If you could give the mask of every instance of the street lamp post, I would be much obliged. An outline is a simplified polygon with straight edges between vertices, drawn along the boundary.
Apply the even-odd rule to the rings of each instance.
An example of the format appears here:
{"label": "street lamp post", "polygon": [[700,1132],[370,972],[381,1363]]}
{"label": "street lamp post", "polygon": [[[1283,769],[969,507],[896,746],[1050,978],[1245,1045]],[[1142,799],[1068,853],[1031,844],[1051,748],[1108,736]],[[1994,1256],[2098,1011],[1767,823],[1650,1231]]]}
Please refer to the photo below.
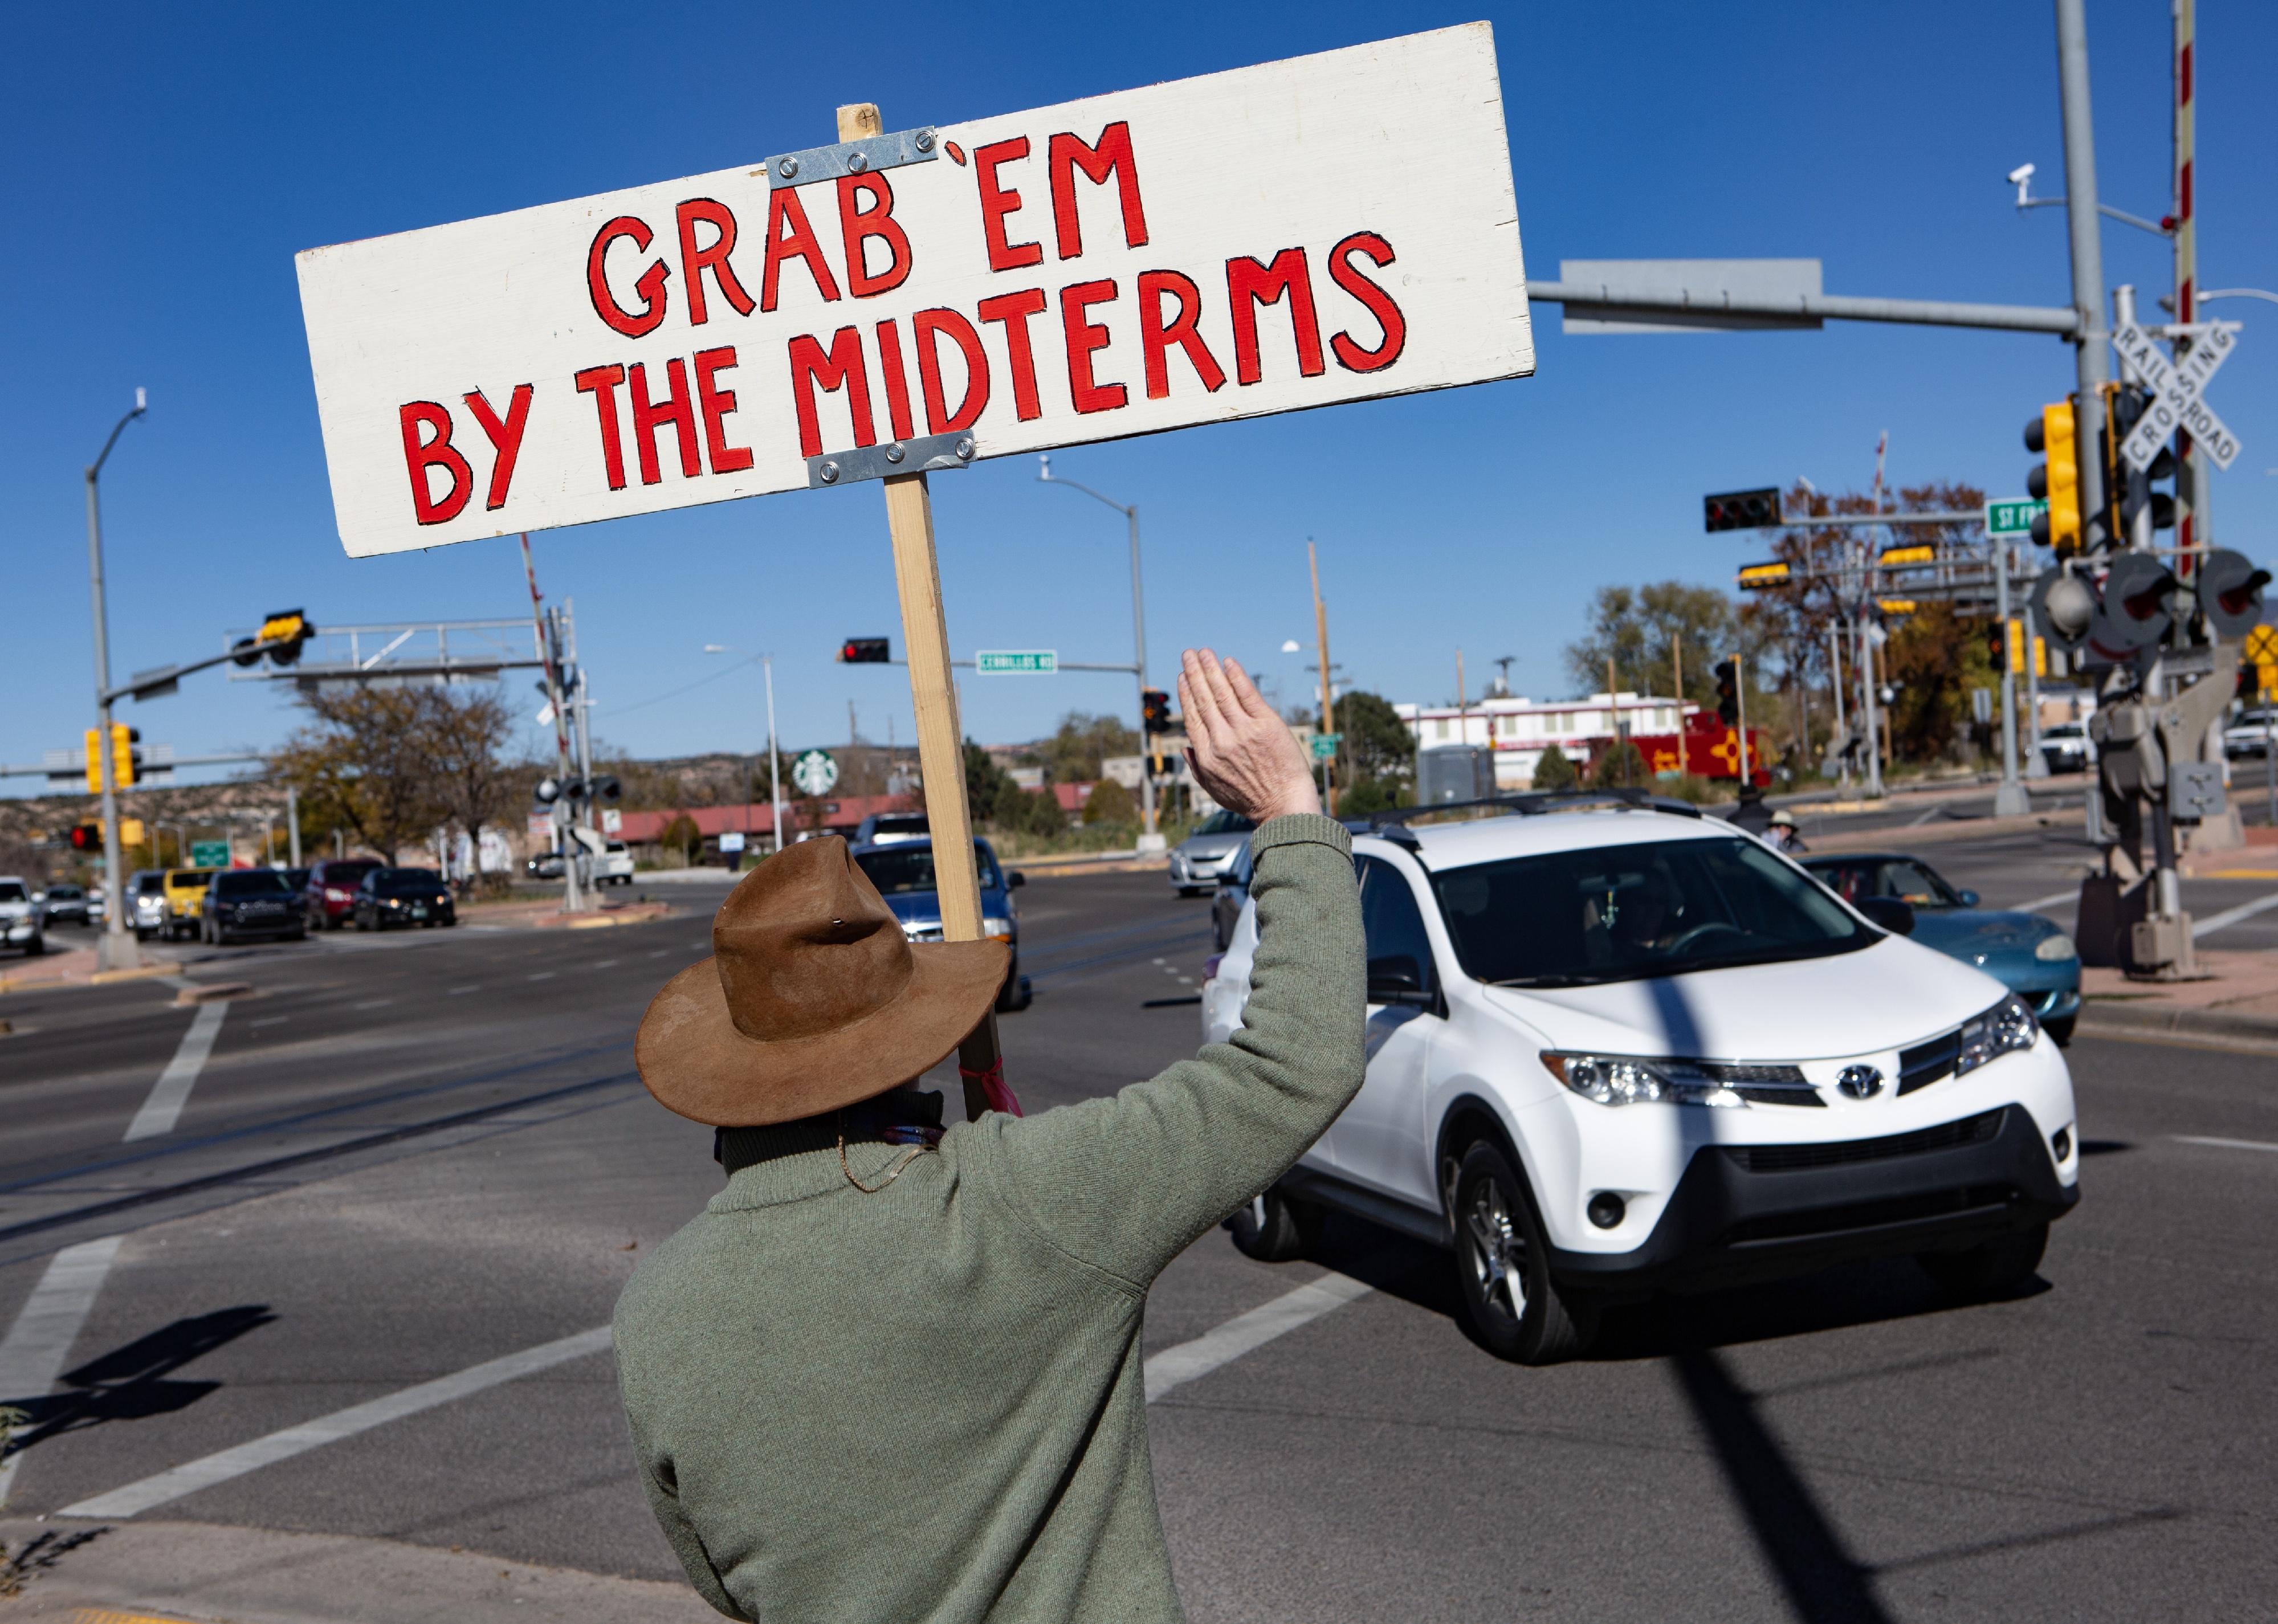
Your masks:
{"label": "street lamp post", "polygon": [[765,678],[772,819],[772,850],[777,854],[783,850],[784,811],[782,794],[772,674],[772,654],[751,655],[738,649],[715,644],[704,645],[706,653],[734,653],[762,663]]}
{"label": "street lamp post", "polygon": [[96,755],[98,763],[104,861],[105,929],[98,945],[98,968],[108,970],[136,967],[140,962],[137,939],[126,928],[119,870],[121,859],[113,751],[111,690],[107,640],[107,612],[99,507],[98,485],[101,470],[125,427],[147,411],[147,391],[136,388],[137,406],[116,423],[96,460],[85,470],[97,708]]}
{"label": "street lamp post", "polygon": [[1142,851],[1161,850],[1166,842],[1158,831],[1153,774],[1146,769],[1147,752],[1144,711],[1147,678],[1139,523],[1136,507],[1120,504],[1081,483],[1051,475],[1049,455],[1040,455],[1039,482],[1058,484],[1081,492],[1124,514],[1128,521],[1133,586],[1135,672],[1141,710],[1143,814],[1143,832],[1137,845]]}

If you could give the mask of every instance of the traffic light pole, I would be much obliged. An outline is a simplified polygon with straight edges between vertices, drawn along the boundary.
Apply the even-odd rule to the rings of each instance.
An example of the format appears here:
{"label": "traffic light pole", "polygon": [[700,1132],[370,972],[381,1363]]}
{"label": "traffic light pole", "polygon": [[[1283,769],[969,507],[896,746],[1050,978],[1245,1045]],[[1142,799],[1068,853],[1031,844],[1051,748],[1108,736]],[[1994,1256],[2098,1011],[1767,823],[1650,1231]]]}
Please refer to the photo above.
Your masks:
{"label": "traffic light pole", "polygon": [[[2106,352],[2110,338],[2106,318],[2084,8],[2084,0],[2055,0],[2073,301],[2081,324],[2075,335],[2077,393],[2075,416],[2079,488],[2084,531],[2100,526],[2106,508],[2103,445],[2110,428],[2105,420],[2104,386],[2108,377]],[[2122,538],[2106,538],[2109,545],[2125,546]],[[2083,538],[2095,552],[2095,537]]]}
{"label": "traffic light pole", "polygon": [[145,394],[137,389],[137,406],[116,423],[96,460],[85,471],[96,675],[101,817],[104,858],[105,926],[98,945],[98,970],[126,969],[140,966],[139,941],[126,927],[120,871],[121,857],[112,740],[112,698],[107,640],[107,606],[98,495],[99,474],[124,428],[147,410]]}
{"label": "traffic light pole", "polygon": [[2013,637],[2008,560],[2009,544],[2005,538],[1994,538],[1992,543],[1996,590],[1996,613],[2000,629],[2002,664],[1999,690],[2001,711],[2001,777],[1994,800],[1995,817],[2023,816],[2030,812],[2030,798],[2018,776],[2018,733],[2016,722],[2014,661],[2011,659]]}

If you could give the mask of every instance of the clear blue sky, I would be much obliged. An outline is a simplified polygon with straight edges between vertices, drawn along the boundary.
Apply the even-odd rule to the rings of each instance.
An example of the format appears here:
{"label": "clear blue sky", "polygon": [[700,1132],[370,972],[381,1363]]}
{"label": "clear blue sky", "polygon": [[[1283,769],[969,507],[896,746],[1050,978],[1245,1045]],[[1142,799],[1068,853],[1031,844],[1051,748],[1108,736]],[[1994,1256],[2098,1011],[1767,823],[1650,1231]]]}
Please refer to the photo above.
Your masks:
{"label": "clear blue sky", "polygon": [[[727,166],[829,138],[836,103],[876,100],[891,128],[1003,111],[1475,19],[1479,5],[896,8],[855,31],[844,8],[633,9],[562,4],[531,7],[17,6],[10,8],[4,394],[5,691],[0,760],[34,762],[92,721],[81,470],[139,384],[153,400],[104,477],[115,673],[203,653],[271,608],[302,604],[318,622],[514,614],[526,606],[511,539],[351,563],[335,535],[293,272],[296,250]],[[1474,690],[1502,653],[1521,692],[1564,692],[1561,652],[1594,587],[1673,576],[1724,584],[1754,543],[1699,531],[1703,492],[1808,477],[1824,490],[1866,484],[1884,429],[1894,483],[1958,477],[2006,494],[2022,490],[2024,418],[2070,385],[2070,349],[2052,338],[1835,324],[1818,333],[1569,339],[1540,306],[1533,379],[1067,451],[1056,467],[1142,507],[1154,669],[1203,640],[1243,656],[1296,698],[1311,637],[1303,542],[1319,543],[1334,653],[1355,682],[1403,700],[1449,696],[1460,644]],[[2030,158],[2061,189],[2052,11],[2047,4],[1775,5],[1670,4],[1485,7],[1495,24],[1527,267],[1552,277],[1561,257],[1821,256],[1830,292],[2053,305],[2069,298],[2061,211],[2014,212],[2003,172]],[[537,537],[541,584],[576,601],[603,737],[640,756],[751,746],[763,736],[755,669],[646,705],[719,668],[706,642],[775,651],[783,735],[797,744],[843,739],[852,698],[867,737],[912,737],[903,673],[831,662],[839,637],[898,629],[881,503],[870,489],[777,496]],[[1127,660],[1130,611],[1120,517],[1075,495],[1037,486],[1025,458],[935,481],[948,618],[954,646],[1056,646],[1067,660]],[[2278,218],[2270,189],[2278,10],[2206,0],[2200,22],[2202,284],[2278,286]],[[2169,207],[2168,10],[2163,0],[2091,0],[2098,149],[2105,200],[2154,217]],[[2240,301],[2215,309],[2249,323],[2242,350],[2209,393],[2247,449],[2216,486],[2217,538],[2265,558],[2278,501],[2278,309]],[[126,715],[184,753],[275,743],[294,719],[279,690],[211,674]],[[1068,707],[1135,709],[1120,678],[965,679],[967,728],[985,741],[1034,736]],[[2106,276],[2158,294],[2171,284],[2165,241],[2107,223]]]}

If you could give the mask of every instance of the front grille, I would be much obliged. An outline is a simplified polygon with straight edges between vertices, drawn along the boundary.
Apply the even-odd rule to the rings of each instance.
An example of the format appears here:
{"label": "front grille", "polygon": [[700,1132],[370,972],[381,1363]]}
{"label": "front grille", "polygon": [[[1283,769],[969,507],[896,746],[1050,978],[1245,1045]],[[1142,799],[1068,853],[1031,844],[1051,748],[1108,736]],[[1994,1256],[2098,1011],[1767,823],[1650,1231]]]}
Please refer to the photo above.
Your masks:
{"label": "front grille", "polygon": [[2000,1133],[2007,1107],[1934,1127],[1878,1138],[1819,1144],[1724,1146],[1724,1155],[1745,1170],[1760,1173],[1800,1170],[1857,1163],[1933,1152],[1990,1141]]}
{"label": "front grille", "polygon": [[1961,1033],[1958,1028],[1902,1051],[1900,1056],[1900,1081],[1896,1093],[1900,1096],[1946,1077],[1953,1072],[1961,1045]]}
{"label": "front grille", "polygon": [[1825,1103],[1798,1067],[1791,1064],[1704,1062],[1698,1066],[1703,1075],[1724,1085],[1751,1104],[1823,1108]]}
{"label": "front grille", "polygon": [[1724,1243],[1736,1247],[1835,1235],[1930,1219],[1998,1210],[2019,1198],[2015,1187],[2006,1183],[1968,1186],[1843,1206],[1767,1216],[1745,1221],[1726,1233]]}

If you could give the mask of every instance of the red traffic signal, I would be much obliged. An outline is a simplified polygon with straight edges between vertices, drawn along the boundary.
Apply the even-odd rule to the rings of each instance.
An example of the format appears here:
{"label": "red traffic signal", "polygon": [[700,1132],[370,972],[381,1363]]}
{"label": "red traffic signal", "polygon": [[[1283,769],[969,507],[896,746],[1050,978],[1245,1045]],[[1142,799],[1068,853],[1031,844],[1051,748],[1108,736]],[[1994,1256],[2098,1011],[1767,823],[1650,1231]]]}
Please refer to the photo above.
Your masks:
{"label": "red traffic signal", "polygon": [[840,663],[891,663],[890,639],[882,637],[874,638],[856,637],[844,640],[837,657]]}
{"label": "red traffic signal", "polygon": [[1781,523],[1780,492],[1775,486],[1753,490],[1710,495],[1704,498],[1705,530],[1711,532],[1734,530],[1777,527]]}
{"label": "red traffic signal", "polygon": [[1171,726],[1170,699],[1166,691],[1148,690],[1142,692],[1143,732],[1150,735],[1169,732]]}
{"label": "red traffic signal", "polygon": [[69,832],[70,843],[74,850],[83,851],[100,851],[103,847],[102,829],[99,824],[88,823],[73,826]]}
{"label": "red traffic signal", "polygon": [[1727,727],[1736,725],[1739,716],[1739,680],[1737,660],[1729,658],[1717,663],[1714,668],[1718,701],[1717,713],[1720,719]]}

